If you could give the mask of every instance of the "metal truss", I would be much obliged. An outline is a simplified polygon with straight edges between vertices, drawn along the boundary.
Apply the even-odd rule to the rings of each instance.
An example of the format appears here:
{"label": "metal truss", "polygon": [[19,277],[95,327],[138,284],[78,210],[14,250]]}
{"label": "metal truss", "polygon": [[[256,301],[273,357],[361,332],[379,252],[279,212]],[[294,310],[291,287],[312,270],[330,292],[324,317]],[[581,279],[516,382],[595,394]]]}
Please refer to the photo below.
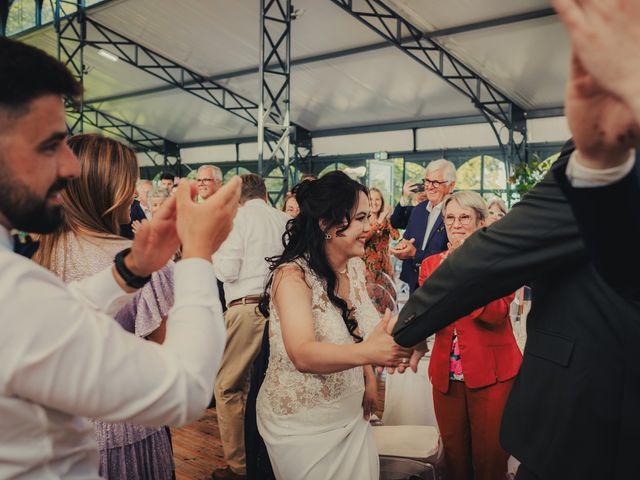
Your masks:
{"label": "metal truss", "polygon": [[[86,124],[110,134],[122,138],[138,151],[146,154],[154,165],[159,166],[153,153],[162,155],[164,160],[162,164],[181,175],[181,162],[178,145],[164,138],[149,131],[85,104],[82,97],[78,102],[69,100],[66,101],[67,118],[71,120],[68,129],[71,134],[83,133]],[[81,85],[84,85],[85,66],[84,61],[84,47],[89,44],[87,40],[87,27],[88,19],[85,12],[85,0],[56,0],[54,21],[58,42],[58,58],[71,72]]]}
{"label": "metal truss", "polygon": [[[292,17],[291,0],[260,0],[260,60],[259,64],[260,88],[260,101],[258,111],[258,170],[260,175],[270,172],[265,178],[282,178],[282,184],[280,190],[268,192],[272,203],[277,203],[288,190],[290,179],[290,135],[291,131],[290,110],[291,21]],[[274,176],[273,172],[279,170],[280,176]]]}
{"label": "metal truss", "polygon": [[138,43],[87,17],[87,24],[91,27],[88,36],[85,40],[86,44],[98,49],[104,49],[117,56],[120,60],[137,68],[173,86],[181,89],[209,103],[243,119],[257,126],[258,122],[256,115],[258,107],[256,103],[201,75]]}
{"label": "metal truss", "polygon": [[[84,0],[55,0],[54,23],[57,39],[57,58],[65,65],[80,84],[84,87],[84,76],[85,72],[84,57],[84,48],[86,37],[86,25],[85,4]],[[84,131],[84,101],[81,97],[78,102],[73,102],[73,107],[70,100],[66,99],[67,109],[74,108],[78,114],[72,124],[68,126],[69,132],[80,133]]]}
{"label": "metal truss", "polygon": [[[505,161],[526,161],[526,122],[520,120],[522,109],[514,102],[483,78],[447,51],[427,34],[422,31],[379,0],[329,0],[374,31],[403,52],[437,75],[462,94],[468,98],[487,120],[493,128],[499,143],[505,154]],[[509,129],[509,140],[504,142],[493,123],[497,120]],[[523,141],[517,141],[522,135]]]}

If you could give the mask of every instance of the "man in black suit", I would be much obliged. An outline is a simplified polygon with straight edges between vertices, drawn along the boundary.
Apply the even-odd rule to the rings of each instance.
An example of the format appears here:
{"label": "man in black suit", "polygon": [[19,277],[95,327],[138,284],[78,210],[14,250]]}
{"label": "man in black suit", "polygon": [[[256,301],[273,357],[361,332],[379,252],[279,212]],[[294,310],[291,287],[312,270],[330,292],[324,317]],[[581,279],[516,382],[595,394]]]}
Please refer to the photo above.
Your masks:
{"label": "man in black suit", "polygon": [[[580,158],[579,165],[595,172],[599,181],[589,184],[576,185],[575,176],[568,172],[559,171],[558,180],[570,202],[593,263],[600,274],[608,283],[624,296],[640,300],[640,258],[637,247],[640,236],[640,217],[637,206],[640,202],[640,177],[633,165],[638,163],[637,158],[623,151],[618,155]],[[638,125],[640,121],[640,61],[635,51],[640,40],[640,4],[630,1],[619,3],[608,0],[577,2],[573,0],[555,0],[555,5],[570,34],[578,57],[592,78],[604,89],[610,92],[626,106]],[[604,216],[621,231],[622,235],[612,235],[610,230],[602,227],[601,220]],[[638,136],[637,128],[624,134]]]}
{"label": "man in black suit", "polygon": [[[589,479],[626,479],[639,477],[635,457],[640,440],[640,363],[635,352],[640,341],[640,303],[624,297],[602,279],[591,261],[573,212],[557,180],[581,155],[585,158],[608,158],[628,155],[635,142],[636,122],[627,107],[596,84],[574,54],[567,94],[566,112],[579,153],[575,156],[571,147],[567,148],[546,177],[502,220],[474,234],[446,260],[422,287],[415,291],[401,312],[394,330],[394,338],[401,345],[412,346],[469,312],[526,284],[532,285],[533,307],[528,319],[528,338],[522,366],[504,412],[501,436],[501,445],[522,463],[517,478],[522,480]],[[606,215],[617,205],[605,205],[598,220],[610,233],[624,234],[624,226],[617,225],[614,233]]]}

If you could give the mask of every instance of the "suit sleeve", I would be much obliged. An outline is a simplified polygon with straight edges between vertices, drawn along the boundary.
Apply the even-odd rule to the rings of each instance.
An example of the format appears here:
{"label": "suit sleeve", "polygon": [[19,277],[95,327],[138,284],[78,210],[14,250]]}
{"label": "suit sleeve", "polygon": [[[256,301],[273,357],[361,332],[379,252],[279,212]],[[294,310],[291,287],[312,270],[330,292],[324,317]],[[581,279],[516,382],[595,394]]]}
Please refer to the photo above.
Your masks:
{"label": "suit sleeve", "polygon": [[[458,249],[445,260],[424,285],[416,290],[400,313],[393,333],[396,342],[404,346],[414,345],[463,316],[513,292],[523,285],[552,271],[583,263],[588,259],[571,209],[553,176],[550,172],[505,218],[489,227],[476,232]],[[565,168],[569,151],[556,164],[554,168]]]}
{"label": "suit sleeve", "polygon": [[[640,176],[638,172],[638,158],[636,164],[629,174],[619,181],[602,187],[576,188],[571,186],[566,176],[566,169],[554,169],[555,175],[569,201],[592,262],[603,279],[623,296],[640,301],[640,277],[636,274],[640,269],[640,256],[638,252],[638,242],[640,238],[640,214],[637,207],[640,202]],[[612,234],[612,225],[620,234]]]}
{"label": "suit sleeve", "polygon": [[389,220],[392,227],[396,229],[406,229],[408,224],[409,218],[413,207],[409,206],[403,206],[398,203],[395,207],[391,215]]}

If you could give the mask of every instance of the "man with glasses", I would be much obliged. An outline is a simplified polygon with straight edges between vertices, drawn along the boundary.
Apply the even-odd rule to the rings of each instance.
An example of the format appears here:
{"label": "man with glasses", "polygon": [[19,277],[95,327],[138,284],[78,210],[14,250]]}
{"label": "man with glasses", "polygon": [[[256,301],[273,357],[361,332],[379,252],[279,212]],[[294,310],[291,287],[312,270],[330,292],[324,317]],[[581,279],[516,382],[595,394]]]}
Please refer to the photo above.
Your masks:
{"label": "man with glasses", "polygon": [[219,167],[211,165],[203,165],[197,170],[196,181],[198,194],[201,201],[205,200],[213,195],[221,188],[223,176]]}
{"label": "man with glasses", "polygon": [[447,237],[441,213],[442,203],[445,197],[454,190],[456,179],[456,169],[452,162],[442,159],[431,161],[425,170],[425,176],[423,181],[427,200],[422,201],[411,211],[403,238],[394,248],[390,249],[391,253],[403,262],[400,278],[409,285],[411,293],[417,288],[419,267],[423,259],[447,249]]}

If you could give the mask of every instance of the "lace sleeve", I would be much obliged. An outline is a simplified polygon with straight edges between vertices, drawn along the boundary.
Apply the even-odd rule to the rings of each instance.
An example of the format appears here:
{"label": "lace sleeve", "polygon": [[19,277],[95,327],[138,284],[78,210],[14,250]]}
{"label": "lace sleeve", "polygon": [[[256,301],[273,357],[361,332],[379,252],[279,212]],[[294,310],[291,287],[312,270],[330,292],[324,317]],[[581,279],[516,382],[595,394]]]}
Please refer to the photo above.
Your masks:
{"label": "lace sleeve", "polygon": [[364,339],[368,336],[379,322],[381,318],[367,292],[366,283],[366,278],[365,265],[362,259],[358,258],[351,259],[351,271],[353,274],[351,284],[353,298],[356,308],[356,316],[360,330],[362,330]]}
{"label": "lace sleeve", "polygon": [[146,337],[159,327],[163,318],[167,316],[174,302],[173,273],[174,264],[171,262],[160,270],[154,273],[149,283],[136,293],[132,301],[120,310],[115,318],[125,330],[129,331],[140,337]]}

